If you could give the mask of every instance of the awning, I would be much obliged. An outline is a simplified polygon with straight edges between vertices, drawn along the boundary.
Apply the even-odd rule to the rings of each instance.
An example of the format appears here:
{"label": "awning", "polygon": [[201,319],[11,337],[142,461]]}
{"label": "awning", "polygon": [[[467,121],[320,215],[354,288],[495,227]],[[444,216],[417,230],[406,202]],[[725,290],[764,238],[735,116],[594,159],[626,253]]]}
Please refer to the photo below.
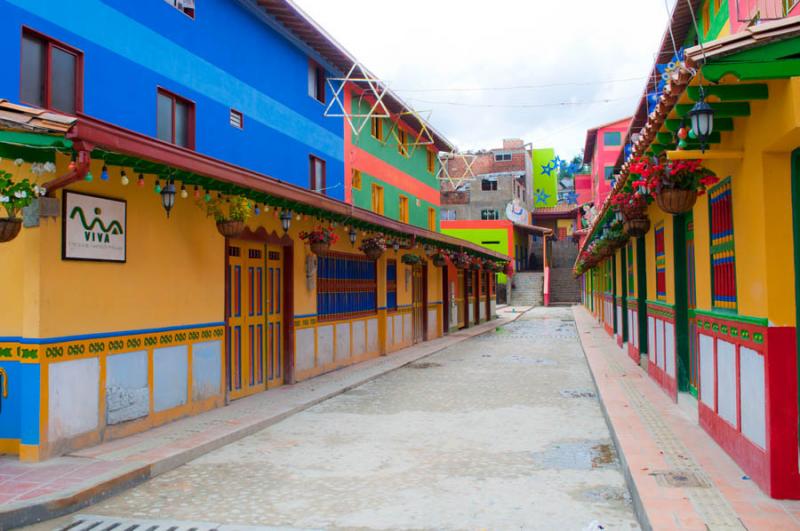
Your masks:
{"label": "awning", "polygon": [[519,223],[514,223],[513,225],[515,229],[519,229],[524,232],[532,234],[543,235],[548,236],[553,234],[553,230],[545,227]]}

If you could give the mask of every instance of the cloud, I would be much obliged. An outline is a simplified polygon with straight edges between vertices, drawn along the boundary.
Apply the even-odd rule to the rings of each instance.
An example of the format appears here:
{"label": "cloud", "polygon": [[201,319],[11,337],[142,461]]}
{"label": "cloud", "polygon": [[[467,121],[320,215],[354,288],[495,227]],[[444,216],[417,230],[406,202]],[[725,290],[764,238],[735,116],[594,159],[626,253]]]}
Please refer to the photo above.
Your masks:
{"label": "cloud", "polygon": [[[295,0],[297,4],[370,69],[418,110],[433,110],[431,124],[462,149],[498,147],[503,138],[519,137],[539,147],[554,147],[561,156],[571,156],[583,147],[586,129],[633,114],[669,18],[663,0],[564,0],[552,2],[541,0],[406,0],[400,3],[383,0]],[[533,85],[538,88],[499,89]],[[493,90],[465,90],[492,86]],[[670,11],[676,0],[668,0]]]}

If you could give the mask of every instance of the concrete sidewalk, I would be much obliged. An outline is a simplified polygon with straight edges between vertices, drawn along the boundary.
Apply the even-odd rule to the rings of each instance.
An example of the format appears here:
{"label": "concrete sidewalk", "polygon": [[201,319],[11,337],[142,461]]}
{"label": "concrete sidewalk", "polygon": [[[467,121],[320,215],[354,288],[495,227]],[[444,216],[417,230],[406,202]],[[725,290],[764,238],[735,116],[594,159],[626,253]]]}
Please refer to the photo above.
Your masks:
{"label": "concrete sidewalk", "polygon": [[624,468],[638,518],[645,529],[766,529],[773,530],[800,529],[800,502],[775,500],[765,495],[702,429],[684,408],[674,403],[615,343],[584,307],[575,306],[574,314],[582,344],[599,392],[602,404]]}
{"label": "concrete sidewalk", "polygon": [[0,530],[33,523],[71,512],[179,466],[204,454],[254,433],[300,411],[431,354],[515,320],[529,308],[509,307],[498,311],[499,319],[378,358],[345,368],[290,386],[285,386],[233,402],[228,406],[177,421],[136,435],[113,441],[40,463],[21,463],[14,457],[0,457]]}

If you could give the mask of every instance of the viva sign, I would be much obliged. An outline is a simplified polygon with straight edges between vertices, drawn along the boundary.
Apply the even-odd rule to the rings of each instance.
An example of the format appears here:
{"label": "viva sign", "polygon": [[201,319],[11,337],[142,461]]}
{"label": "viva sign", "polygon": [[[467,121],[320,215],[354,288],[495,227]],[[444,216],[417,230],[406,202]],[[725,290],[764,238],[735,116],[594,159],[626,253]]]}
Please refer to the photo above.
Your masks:
{"label": "viva sign", "polygon": [[64,209],[63,216],[64,230],[63,259],[126,262],[126,201],[118,200],[66,191],[64,195]]}

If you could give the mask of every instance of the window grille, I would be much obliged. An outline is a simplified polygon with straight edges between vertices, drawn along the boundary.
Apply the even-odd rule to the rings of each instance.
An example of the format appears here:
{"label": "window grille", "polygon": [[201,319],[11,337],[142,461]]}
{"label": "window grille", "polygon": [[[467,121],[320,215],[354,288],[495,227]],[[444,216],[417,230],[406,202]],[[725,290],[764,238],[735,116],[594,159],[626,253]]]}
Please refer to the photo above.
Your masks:
{"label": "window grille", "polygon": [[736,310],[737,300],[734,239],[732,210],[731,179],[727,179],[709,191],[709,209],[711,242],[712,306],[717,308]]}
{"label": "window grille", "polygon": [[322,255],[318,258],[317,279],[317,306],[318,320],[322,321],[343,320],[376,313],[377,304],[376,262],[363,256],[343,253],[330,252]]}
{"label": "window grille", "polygon": [[386,275],[387,305],[387,311],[397,311],[397,261],[394,259],[387,260]]}
{"label": "window grille", "polygon": [[656,226],[655,233],[656,276],[656,292],[657,300],[666,300],[666,268],[665,245],[665,238],[663,223]]}

